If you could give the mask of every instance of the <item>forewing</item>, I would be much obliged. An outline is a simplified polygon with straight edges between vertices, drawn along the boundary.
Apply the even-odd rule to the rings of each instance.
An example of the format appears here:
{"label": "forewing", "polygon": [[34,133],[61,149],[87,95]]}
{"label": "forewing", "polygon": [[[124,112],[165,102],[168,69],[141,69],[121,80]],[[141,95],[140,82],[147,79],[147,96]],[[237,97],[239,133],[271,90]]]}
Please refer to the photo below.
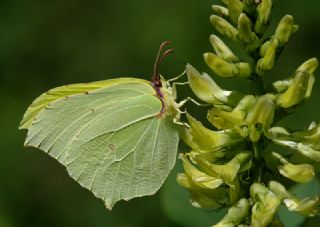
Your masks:
{"label": "forewing", "polygon": [[121,78],[117,79],[106,80],[88,83],[82,83],[67,85],[62,86],[54,88],[48,91],[41,95],[35,100],[33,102],[27,110],[23,117],[23,118],[20,124],[20,129],[28,129],[31,125],[37,114],[44,108],[49,104],[55,101],[71,96],[92,91],[103,88],[119,84],[127,83],[147,83],[148,81],[132,78]]}
{"label": "forewing", "polygon": [[44,108],[36,117],[29,129],[25,143],[26,146],[31,146],[36,147],[46,152],[65,165],[69,150],[75,149],[82,143],[94,139],[99,136],[108,133],[118,131],[136,122],[158,115],[162,107],[162,103],[154,94],[153,88],[146,84],[134,83],[132,84],[120,84],[104,88],[85,94],[79,94],[53,102]]}

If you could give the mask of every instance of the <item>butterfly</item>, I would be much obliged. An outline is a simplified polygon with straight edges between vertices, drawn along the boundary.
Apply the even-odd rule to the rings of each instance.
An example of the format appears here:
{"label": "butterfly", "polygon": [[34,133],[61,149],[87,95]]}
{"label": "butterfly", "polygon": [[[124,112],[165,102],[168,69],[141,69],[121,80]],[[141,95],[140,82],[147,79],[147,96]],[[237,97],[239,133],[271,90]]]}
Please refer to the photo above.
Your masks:
{"label": "butterfly", "polygon": [[82,186],[88,189],[97,197],[103,200],[107,208],[111,209],[116,202],[153,194],[158,191],[174,166],[178,147],[180,126],[184,124],[179,121],[181,111],[180,108],[185,102],[176,103],[175,90],[170,85],[170,81],[165,81],[158,71],[158,67],[165,57],[174,51],[173,49],[163,50],[171,42],[167,41],[160,46],[154,67],[154,73],[151,81],[134,78],[120,78],[88,83],[71,84],[51,89],[37,98],[26,111],[20,125],[20,129],[28,129],[25,141],[25,146],[37,148],[45,152],[65,166],[70,176]]}

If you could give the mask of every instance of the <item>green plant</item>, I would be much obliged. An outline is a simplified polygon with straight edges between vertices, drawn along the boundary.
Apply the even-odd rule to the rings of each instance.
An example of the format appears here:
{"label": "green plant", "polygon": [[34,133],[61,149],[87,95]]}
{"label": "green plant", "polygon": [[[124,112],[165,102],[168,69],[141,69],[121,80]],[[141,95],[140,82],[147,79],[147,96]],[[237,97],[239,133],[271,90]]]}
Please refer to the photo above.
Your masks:
{"label": "green plant", "polygon": [[175,163],[179,136],[190,148],[190,152],[179,154],[185,171],[177,176],[178,183],[190,191],[192,206],[212,209],[229,208],[228,213],[216,226],[282,226],[276,215],[277,209],[281,203],[290,210],[312,218],[319,213],[320,197],[313,197],[300,200],[286,190],[294,183],[304,183],[313,179],[320,162],[320,126],[313,122],[306,131],[293,131],[276,125],[279,121],[291,113],[310,97],[315,78],[314,73],[318,65],[317,59],[313,58],[303,63],[288,79],[274,82],[271,86],[264,85],[264,77],[267,72],[271,71],[285,46],[298,29],[292,16],[286,15],[280,21],[274,34],[268,38],[265,32],[270,22],[273,4],[272,0],[222,0],[224,6],[213,5],[213,9],[217,15],[211,16],[210,21],[217,31],[226,38],[242,46],[251,60],[241,60],[217,35],[211,35],[210,40],[215,53],[204,53],[204,60],[216,75],[223,77],[237,78],[250,81],[253,89],[245,93],[222,90],[208,74],[201,74],[190,64],[185,65],[189,86],[196,96],[208,105],[207,119],[215,129],[210,129],[187,113],[187,123],[180,122],[181,107],[190,100],[200,105],[189,97],[176,103],[175,82],[167,81],[157,72],[158,65],[171,50],[161,53],[167,43],[161,46],[154,69],[154,74],[151,82],[132,78],[125,78],[95,82],[86,84],[73,84],[52,89],[35,100],[24,115],[20,128],[29,130],[25,144],[41,149],[65,165],[70,176],[103,200],[109,209],[118,201],[153,194],[161,187]]}
{"label": "green plant", "polygon": [[320,160],[320,126],[313,121],[307,130],[293,132],[285,128],[276,126],[279,121],[291,113],[310,97],[315,78],[314,73],[318,65],[318,60],[313,58],[303,63],[288,79],[274,82],[272,86],[266,87],[264,83],[264,75],[272,69],[285,46],[298,29],[292,16],[287,15],[282,18],[272,36],[268,37],[265,33],[270,22],[273,0],[256,1],[252,0],[222,0],[225,6],[213,5],[213,9],[217,15],[210,16],[210,21],[216,30],[224,37],[242,46],[245,51],[251,58],[251,62],[241,61],[220,38],[214,35],[210,36],[210,41],[216,53],[204,53],[204,60],[216,75],[223,77],[237,77],[250,80],[253,86],[253,90],[245,95],[239,92],[222,90],[207,74],[200,74],[192,65],[187,65],[187,73],[190,86],[196,96],[203,101],[213,105],[208,111],[207,118],[216,130],[209,129],[190,115],[186,115],[191,128],[183,130],[182,138],[191,149],[187,154],[180,154],[185,172],[178,175],[177,179],[180,184],[191,192],[191,202],[195,207],[215,209],[229,207],[228,213],[216,226],[277,226],[281,225],[279,220],[275,217],[278,206],[282,203],[288,210],[297,212],[309,218],[319,214],[320,196],[300,200],[288,192],[286,188],[293,183],[306,183],[313,179]]}

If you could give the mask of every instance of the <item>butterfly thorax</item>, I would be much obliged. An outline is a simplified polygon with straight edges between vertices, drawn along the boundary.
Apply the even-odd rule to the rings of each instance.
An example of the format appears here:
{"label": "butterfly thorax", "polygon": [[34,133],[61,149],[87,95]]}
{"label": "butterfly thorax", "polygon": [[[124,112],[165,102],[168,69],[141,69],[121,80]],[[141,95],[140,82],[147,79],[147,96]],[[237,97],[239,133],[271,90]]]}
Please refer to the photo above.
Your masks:
{"label": "butterfly thorax", "polygon": [[172,90],[169,86],[168,88],[167,85],[166,81],[162,78],[160,74],[159,75],[158,79],[154,80],[155,77],[153,77],[152,85],[156,92],[156,96],[161,100],[162,104],[162,108],[160,112],[159,116],[162,117],[170,115],[172,116],[176,116],[179,114],[178,109],[178,105],[175,101],[172,94]]}
{"label": "butterfly thorax", "polygon": [[162,108],[159,114],[160,118],[165,116],[170,115],[174,117],[179,117],[179,111],[178,104],[176,103],[172,93],[172,88],[167,84],[165,80],[161,75],[158,70],[159,65],[168,55],[174,51],[173,49],[169,49],[165,51],[164,50],[165,47],[169,44],[170,44],[170,41],[164,41],[160,46],[156,59],[154,66],[154,68],[151,85],[152,85],[156,92],[157,97],[161,100],[162,104]]}

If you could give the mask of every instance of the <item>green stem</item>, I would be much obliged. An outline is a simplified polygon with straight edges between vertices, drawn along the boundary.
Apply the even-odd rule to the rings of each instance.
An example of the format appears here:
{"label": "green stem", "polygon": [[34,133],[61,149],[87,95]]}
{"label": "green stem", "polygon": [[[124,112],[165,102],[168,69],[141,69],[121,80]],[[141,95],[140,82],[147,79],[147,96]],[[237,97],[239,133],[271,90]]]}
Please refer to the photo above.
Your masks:
{"label": "green stem", "polygon": [[260,143],[259,141],[255,143],[252,143],[252,147],[254,155],[254,162],[256,166],[254,174],[254,182],[258,182],[259,183],[261,182],[262,170],[261,165],[263,161],[262,156],[262,152]]}
{"label": "green stem", "polygon": [[253,87],[253,91],[254,95],[259,96],[265,94],[266,90],[265,92],[264,82],[261,76],[257,74],[253,74],[252,81]]}

